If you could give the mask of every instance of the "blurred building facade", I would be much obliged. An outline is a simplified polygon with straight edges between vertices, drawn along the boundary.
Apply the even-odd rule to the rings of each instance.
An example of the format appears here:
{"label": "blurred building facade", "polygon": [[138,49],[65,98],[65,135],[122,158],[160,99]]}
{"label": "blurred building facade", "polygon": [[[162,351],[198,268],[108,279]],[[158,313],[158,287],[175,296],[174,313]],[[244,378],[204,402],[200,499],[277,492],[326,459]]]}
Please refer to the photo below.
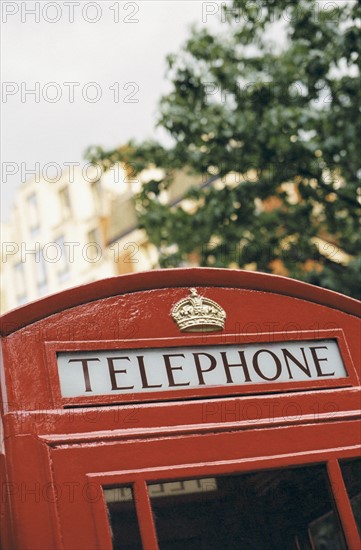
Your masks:
{"label": "blurred building facade", "polygon": [[1,313],[42,297],[64,289],[115,275],[149,268],[156,259],[154,252],[148,257],[144,233],[136,229],[136,215],[133,200],[133,188],[128,184],[125,172],[120,169],[116,174],[111,172],[100,176],[97,171],[90,168],[85,172],[79,168],[65,171],[56,182],[37,177],[19,186],[9,221],[1,225],[1,260],[0,264],[1,286]]}
{"label": "blurred building facade", "polygon": [[[143,183],[158,176],[153,168],[146,169],[138,179],[128,178],[126,171],[119,166],[99,176],[95,168],[93,177],[90,169],[85,176],[81,169],[65,172],[56,183],[39,178],[29,181],[19,187],[10,220],[1,226],[1,313],[52,293],[107,277],[151,269],[158,267],[159,251],[149,240],[144,230],[138,228],[134,194],[139,191]],[[180,206],[190,213],[197,208],[197,201],[184,199],[184,194],[193,186],[205,187],[212,186],[220,188],[226,185],[232,186],[239,184],[239,175],[230,174],[221,179],[216,176],[205,179],[181,169],[174,174],[173,182],[167,191],[163,191],[160,200],[171,208]],[[200,264],[199,254],[192,253],[183,266],[196,266]]]}

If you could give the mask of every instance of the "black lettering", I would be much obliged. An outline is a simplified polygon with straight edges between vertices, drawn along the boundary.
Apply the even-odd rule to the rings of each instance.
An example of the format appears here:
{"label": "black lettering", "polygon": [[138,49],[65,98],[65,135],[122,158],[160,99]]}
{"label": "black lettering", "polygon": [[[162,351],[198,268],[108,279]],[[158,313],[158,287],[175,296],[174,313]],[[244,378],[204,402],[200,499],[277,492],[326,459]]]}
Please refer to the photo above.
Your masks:
{"label": "black lettering", "polygon": [[89,358],[87,359],[70,359],[69,358],[68,363],[72,362],[76,362],[80,361],[82,364],[84,378],[85,384],[85,390],[86,392],[90,392],[92,391],[90,382],[90,378],[88,366],[88,362],[93,361],[100,361],[100,359],[98,358]]}
{"label": "black lettering", "polygon": [[245,357],[245,352],[243,351],[239,351],[239,356],[241,360],[241,364],[229,364],[227,359],[227,355],[225,351],[220,353],[222,357],[224,367],[227,379],[227,383],[234,383],[234,382],[231,375],[230,368],[235,367],[241,367],[243,370],[245,378],[245,382],[251,382],[251,380],[248,369]]}
{"label": "black lettering", "polygon": [[137,356],[138,364],[139,364],[139,368],[142,384],[142,388],[158,388],[162,387],[162,384],[156,385],[149,385],[148,382],[145,369],[144,360],[144,356]]}
{"label": "black lettering", "polygon": [[313,358],[317,373],[318,377],[332,376],[336,373],[335,372],[329,373],[324,373],[322,372],[320,362],[322,361],[326,361],[329,359],[325,358],[321,358],[317,356],[317,350],[323,349],[327,349],[328,351],[328,346],[316,346],[314,347],[310,347],[310,350]]}
{"label": "black lettering", "polygon": [[115,370],[114,363],[114,361],[119,360],[125,360],[130,361],[130,358],[126,356],[122,356],[124,357],[119,357],[107,358],[109,371],[112,387],[112,391],[115,390],[122,390],[133,389],[134,385],[132,386],[120,387],[117,385],[116,374],[125,373],[127,372],[126,369],[119,370]]}
{"label": "black lettering", "polygon": [[[205,385],[204,376],[203,378],[203,373],[211,371],[216,367],[217,363],[215,357],[208,353],[203,352],[201,353],[193,353],[194,358],[197,372],[198,375],[199,385]],[[210,365],[208,369],[202,369],[199,357],[200,355],[207,356],[210,361]]]}
{"label": "black lettering", "polygon": [[[280,361],[276,354],[269,350],[265,349],[261,349],[254,354],[253,361],[253,366],[256,372],[259,376],[265,380],[272,381],[277,380],[281,374],[282,370],[281,362]],[[260,369],[258,362],[258,356],[262,353],[268,353],[272,358],[273,359],[276,366],[276,374],[272,377],[268,377],[263,374]]]}
{"label": "black lettering", "polygon": [[303,347],[299,349],[303,352],[302,353],[305,364],[302,364],[295,356],[290,353],[287,349],[283,348],[281,350],[283,353],[290,379],[293,379],[293,377],[289,363],[289,359],[309,377],[311,378],[312,377],[305,353],[304,349]]}
{"label": "black lettering", "polygon": [[170,360],[171,357],[185,357],[184,354],[165,354],[167,355],[163,355],[165,365],[167,373],[169,384],[170,387],[189,386],[191,382],[183,383],[175,383],[173,373],[174,370],[183,370],[183,366],[172,366]]}

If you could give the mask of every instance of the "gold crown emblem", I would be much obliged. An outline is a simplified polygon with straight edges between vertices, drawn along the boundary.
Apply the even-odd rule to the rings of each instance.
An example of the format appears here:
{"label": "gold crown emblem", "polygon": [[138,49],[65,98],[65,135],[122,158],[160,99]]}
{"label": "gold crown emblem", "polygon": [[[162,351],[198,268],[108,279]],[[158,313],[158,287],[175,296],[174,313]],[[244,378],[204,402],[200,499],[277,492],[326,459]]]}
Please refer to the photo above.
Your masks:
{"label": "gold crown emblem", "polygon": [[226,314],[222,307],[212,300],[198,295],[196,288],[190,288],[191,295],[177,302],[171,311],[171,315],[181,331],[186,332],[194,332],[199,331],[208,332],[222,330],[225,322]]}

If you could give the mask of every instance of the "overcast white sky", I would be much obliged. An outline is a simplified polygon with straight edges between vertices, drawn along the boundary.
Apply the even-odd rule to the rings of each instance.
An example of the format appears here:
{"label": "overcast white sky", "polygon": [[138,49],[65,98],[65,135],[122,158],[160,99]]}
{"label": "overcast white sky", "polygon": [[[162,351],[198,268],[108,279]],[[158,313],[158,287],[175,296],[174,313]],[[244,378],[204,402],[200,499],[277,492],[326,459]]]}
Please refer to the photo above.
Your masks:
{"label": "overcast white sky", "polygon": [[[83,152],[90,145],[98,144],[111,148],[131,138],[143,139],[154,135],[155,116],[158,99],[167,89],[165,78],[165,58],[168,53],[177,51],[188,35],[189,26],[194,23],[202,27],[202,10],[205,4],[200,0],[140,0],[133,2],[97,1],[48,2],[43,0],[39,6],[40,22],[29,11],[34,10],[36,2],[28,1],[2,2],[2,80],[5,87],[2,102],[2,219],[7,220],[14,197],[15,189],[26,176],[25,170],[32,170],[38,161],[42,170],[46,163],[83,162]],[[39,102],[27,91],[37,87],[40,92]],[[219,25],[216,15],[208,15],[208,25]],[[209,2],[208,12],[216,11],[217,2]],[[70,102],[71,86],[74,92],[74,101]],[[123,101],[128,95],[128,100],[138,99],[137,103]],[[99,101],[92,101],[101,92]],[[79,85],[63,85],[72,82]],[[89,85],[95,81],[98,86]],[[60,100],[52,102],[58,96]]]}

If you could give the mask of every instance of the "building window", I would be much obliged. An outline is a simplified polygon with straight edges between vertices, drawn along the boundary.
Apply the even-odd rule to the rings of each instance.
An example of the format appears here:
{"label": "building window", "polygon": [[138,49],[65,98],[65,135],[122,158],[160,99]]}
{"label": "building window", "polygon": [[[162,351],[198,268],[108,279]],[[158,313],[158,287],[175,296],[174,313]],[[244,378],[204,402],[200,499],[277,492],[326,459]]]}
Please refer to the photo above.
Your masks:
{"label": "building window", "polygon": [[20,262],[15,265],[14,270],[15,285],[16,299],[18,304],[20,305],[25,303],[27,298],[26,285],[25,271],[25,267],[24,263]]}
{"label": "building window", "polygon": [[48,287],[47,282],[46,263],[44,258],[43,251],[38,251],[35,255],[35,264],[36,280],[38,293],[41,296],[47,293]]}
{"label": "building window", "polygon": [[70,187],[66,186],[59,190],[59,198],[62,215],[62,219],[67,219],[71,214],[71,204],[69,188]]}
{"label": "building window", "polygon": [[36,194],[32,192],[32,194],[28,196],[26,200],[27,210],[27,214],[29,222],[29,229],[31,237],[35,237],[38,233],[40,229],[39,216],[39,212],[37,198]]}
{"label": "building window", "polygon": [[102,241],[100,232],[98,228],[94,228],[87,233],[87,240],[86,244],[84,248],[84,254],[83,256],[87,262],[95,265],[101,259],[102,255]]}
{"label": "building window", "polygon": [[90,244],[95,243],[95,244],[100,246],[102,245],[102,241],[100,233],[99,228],[96,227],[88,232],[87,237],[87,243]]}
{"label": "building window", "polygon": [[94,205],[97,206],[98,206],[101,198],[101,183],[99,179],[94,181],[91,184],[91,191],[93,199]]}
{"label": "building window", "polygon": [[69,271],[69,264],[68,260],[67,253],[65,246],[64,236],[61,236],[55,240],[55,242],[58,248],[58,252],[57,271],[58,281],[61,283],[68,280],[70,274]]}

